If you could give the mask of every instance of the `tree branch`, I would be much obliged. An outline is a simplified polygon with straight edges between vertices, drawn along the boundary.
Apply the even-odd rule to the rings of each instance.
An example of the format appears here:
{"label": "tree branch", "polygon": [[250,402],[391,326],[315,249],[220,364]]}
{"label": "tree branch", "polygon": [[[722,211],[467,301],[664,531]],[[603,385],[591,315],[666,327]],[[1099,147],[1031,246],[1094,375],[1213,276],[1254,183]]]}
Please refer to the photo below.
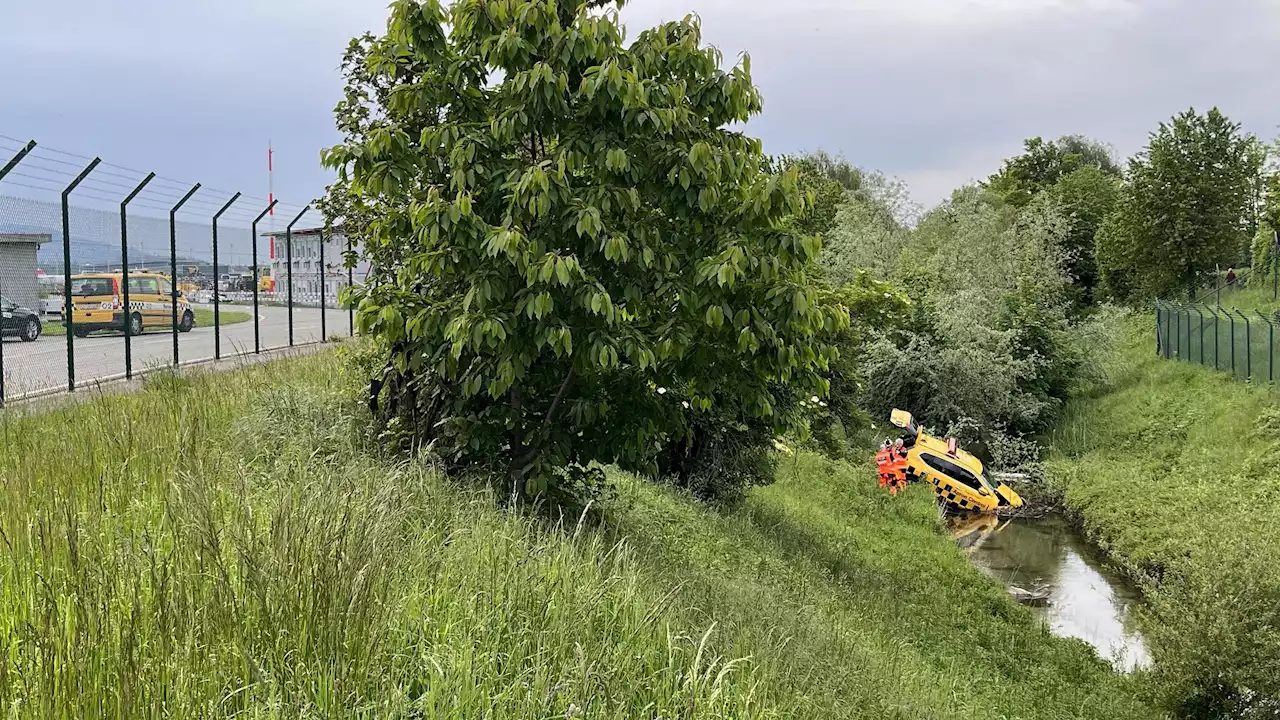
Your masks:
{"label": "tree branch", "polygon": [[539,447],[546,436],[548,430],[551,425],[556,411],[563,398],[574,375],[574,370],[572,364],[548,410],[539,432],[539,437],[536,442],[535,448]]}

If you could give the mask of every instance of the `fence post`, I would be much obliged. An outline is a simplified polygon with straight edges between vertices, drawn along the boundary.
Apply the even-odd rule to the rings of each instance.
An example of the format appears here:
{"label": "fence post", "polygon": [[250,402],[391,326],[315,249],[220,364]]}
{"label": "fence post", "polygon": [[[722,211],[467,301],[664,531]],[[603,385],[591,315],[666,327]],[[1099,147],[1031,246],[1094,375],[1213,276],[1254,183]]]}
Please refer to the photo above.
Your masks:
{"label": "fence post", "polygon": [[[30,140],[25,146],[14,155],[0,170],[0,181],[19,164],[37,145],[36,141]],[[5,396],[4,361],[3,336],[0,333],[0,408],[4,408]]]}
{"label": "fence post", "polygon": [[122,268],[122,321],[124,328],[126,378],[132,379],[132,366],[131,341],[132,337],[132,309],[130,305],[129,276],[129,270],[127,240],[127,206],[151,181],[156,176],[154,172],[148,174],[130,194],[121,202],[120,209],[121,232]]}
{"label": "fence post", "polygon": [[293,299],[292,268],[291,242],[292,236],[292,228],[311,208],[309,202],[296,217],[286,226],[286,257],[288,282],[287,303],[289,345],[291,348],[294,344]]}
{"label": "fence post", "polygon": [[220,343],[220,304],[219,297],[220,293],[219,284],[218,220],[242,195],[237,191],[213,217],[212,222],[213,268],[213,286],[215,343],[215,360],[220,360],[221,356]]}
{"label": "fence post", "polygon": [[1193,361],[1193,354],[1191,350],[1191,318],[1190,316],[1191,306],[1187,305],[1185,314],[1186,316],[1186,358],[1188,362]]}
{"label": "fence post", "polygon": [[1202,310],[1197,306],[1193,306],[1199,317],[1199,364],[1203,366],[1204,362],[1203,342],[1204,338],[1204,316]]}
{"label": "fence post", "polygon": [[1274,383],[1274,324],[1272,320],[1261,313],[1257,312],[1260,319],[1268,324],[1268,336],[1267,340],[1268,354],[1268,383]]}
{"label": "fence post", "polygon": [[173,364],[176,368],[180,361],[179,352],[178,321],[178,298],[176,254],[176,214],[180,209],[200,188],[201,184],[197,183],[171,208],[169,217],[170,241],[171,299],[171,324]]}
{"label": "fence post", "polygon": [[1231,359],[1231,368],[1233,379],[1236,375],[1236,348],[1234,324],[1235,315],[1229,311],[1228,316],[1230,320],[1231,351],[1230,355]]}
{"label": "fence post", "polygon": [[258,244],[257,225],[277,204],[277,200],[271,199],[269,204],[255,219],[251,225],[251,238],[253,273],[253,311],[254,333],[254,354],[260,354],[259,289]]}
{"label": "fence post", "polygon": [[1181,353],[1181,308],[1176,309],[1172,320],[1173,328],[1173,347],[1174,353],[1173,358],[1178,360]]}
{"label": "fence post", "polygon": [[1156,299],[1156,357],[1165,357],[1165,343],[1160,341],[1160,321],[1164,313],[1162,313],[1160,305],[1160,299]]}
{"label": "fence post", "polygon": [[[347,268],[348,282],[348,290],[349,296],[348,305],[349,327],[349,335],[354,338],[354,307],[350,299],[350,294],[353,289],[353,267],[349,263]],[[353,246],[351,238],[347,233],[347,254],[350,255],[353,250]],[[344,257],[344,264],[347,264],[347,259]]]}
{"label": "fence post", "polygon": [[74,328],[74,308],[72,296],[69,209],[69,196],[76,188],[101,162],[100,158],[95,157],[61,193],[61,213],[64,272],[63,322],[67,345],[67,370],[68,392],[75,392]]}
{"label": "fence post", "polygon": [[324,261],[324,248],[329,236],[329,230],[328,219],[326,218],[321,231],[320,237],[319,254],[318,258],[320,267],[319,288],[321,304],[321,342],[327,342],[326,305],[327,268]]}
{"label": "fence post", "polygon": [[1219,358],[1220,346],[1219,335],[1220,317],[1218,314],[1216,309],[1208,309],[1215,316],[1214,331],[1214,367],[1215,371],[1219,369]]}
{"label": "fence post", "polygon": [[1245,322],[1246,326],[1246,380],[1251,382],[1252,378],[1252,372],[1251,361],[1252,357],[1251,338],[1251,323],[1249,318],[1243,312],[1239,312],[1240,316]]}

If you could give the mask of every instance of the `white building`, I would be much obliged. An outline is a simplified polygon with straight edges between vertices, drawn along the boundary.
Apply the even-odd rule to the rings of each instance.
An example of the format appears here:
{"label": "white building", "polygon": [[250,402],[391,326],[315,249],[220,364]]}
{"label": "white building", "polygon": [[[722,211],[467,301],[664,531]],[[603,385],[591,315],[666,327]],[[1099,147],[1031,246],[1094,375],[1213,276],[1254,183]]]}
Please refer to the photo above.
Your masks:
{"label": "white building", "polygon": [[[327,236],[323,228],[311,228],[295,229],[287,236],[285,231],[263,233],[269,240],[268,252],[276,300],[283,301],[287,299],[291,271],[294,304],[320,305],[322,289],[325,306],[336,307],[339,291],[348,285],[348,272],[343,254],[347,251],[347,239],[341,227],[335,227]],[[351,273],[351,280],[358,285],[368,277],[369,262],[361,258]]]}

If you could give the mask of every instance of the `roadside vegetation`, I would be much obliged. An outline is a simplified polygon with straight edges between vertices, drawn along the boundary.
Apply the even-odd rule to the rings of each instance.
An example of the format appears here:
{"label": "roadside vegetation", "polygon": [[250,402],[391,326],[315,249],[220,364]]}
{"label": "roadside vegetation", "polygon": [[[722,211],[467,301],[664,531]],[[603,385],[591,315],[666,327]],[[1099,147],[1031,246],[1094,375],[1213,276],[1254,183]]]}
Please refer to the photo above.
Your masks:
{"label": "roadside vegetation", "polygon": [[614,492],[585,509],[503,511],[492,491],[445,477],[429,454],[389,455],[372,432],[352,364],[332,352],[218,374],[155,375],[138,394],[103,397],[38,416],[0,421],[0,466],[5,502],[0,505],[0,656],[0,707],[7,718],[79,717],[85,707],[102,717],[665,717],[669,718],[924,717],[1150,717],[1129,677],[1118,676],[1083,643],[1053,637],[995,583],[967,565],[940,532],[932,503],[920,492],[892,501],[876,490],[867,470],[803,453],[784,462],[778,484],[753,490],[735,510],[715,510],[680,492],[610,469]]}
{"label": "roadside vegetation", "polygon": [[[141,393],[0,423],[0,542],[0,697],[7,717],[78,717],[89,707],[108,717],[994,717],[1263,717],[1280,707],[1275,520],[1276,409],[1272,392],[1156,359],[1140,307],[1157,297],[1185,297],[1225,266],[1269,273],[1268,228],[1280,227],[1275,153],[1216,109],[1176,115],[1127,163],[1090,137],[1031,138],[989,178],[922,212],[898,182],[822,152],[775,159],[740,128],[762,109],[747,55],[728,68],[693,15],[625,37],[613,1],[395,0],[384,34],[354,38],[341,62],[347,88],[334,113],[343,141],[320,156],[338,177],[318,206],[373,266],[367,283],[343,291],[363,338],[343,351],[212,376],[154,375]],[[1058,639],[954,551],[928,492],[891,499],[876,489],[868,456],[891,409],[906,408],[934,432],[955,437],[995,469],[1045,473],[1097,543],[1146,588],[1155,671],[1122,677],[1081,642]]]}
{"label": "roadside vegetation", "polygon": [[1198,365],[1162,360],[1155,355],[1149,315],[1143,313],[1122,324],[1123,340],[1107,359],[1108,383],[1069,403],[1052,437],[1052,452],[1046,465],[1049,477],[1091,537],[1116,563],[1141,582],[1148,601],[1146,634],[1156,652],[1155,683],[1172,707],[1189,717],[1271,717],[1276,713],[1280,687],[1275,669],[1280,662],[1280,569],[1280,537],[1274,530],[1280,522],[1280,483],[1275,472],[1280,459],[1280,396],[1273,387],[1247,384]]}

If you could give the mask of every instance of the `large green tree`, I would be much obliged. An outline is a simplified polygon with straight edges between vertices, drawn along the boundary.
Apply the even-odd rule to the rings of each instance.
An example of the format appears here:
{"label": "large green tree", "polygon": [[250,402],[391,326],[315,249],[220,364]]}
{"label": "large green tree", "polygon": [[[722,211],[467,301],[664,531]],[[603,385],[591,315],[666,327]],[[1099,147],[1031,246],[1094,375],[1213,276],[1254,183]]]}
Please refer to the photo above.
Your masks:
{"label": "large green tree", "polygon": [[578,0],[458,0],[445,9],[438,0],[396,0],[384,37],[357,39],[348,56],[348,95],[337,111],[347,141],[323,153],[324,163],[341,171],[330,193],[332,220],[351,224],[374,268],[370,283],[355,291],[360,330],[384,343],[391,355],[380,388],[381,406],[456,466],[501,469],[517,497],[541,488],[557,469],[599,461],[653,472],[662,449],[691,433],[700,414],[724,410],[733,422],[780,423],[779,395],[824,395],[830,347],[823,338],[849,321],[842,306],[821,303],[809,277],[821,243],[793,228],[792,217],[805,211],[795,172],[773,174],[758,141],[733,129],[761,109],[747,59],[725,72],[719,52],[702,44],[697,18],[662,24],[625,44],[614,2]]}
{"label": "large green tree", "polygon": [[1095,252],[1097,232],[1114,208],[1118,196],[1120,179],[1096,166],[1085,166],[1060,177],[1047,193],[1069,220],[1070,229],[1061,242],[1066,259],[1066,268],[1073,281],[1076,305],[1081,306],[1091,304],[1099,277]]}
{"label": "large green tree", "polygon": [[988,189],[1016,208],[1024,207],[1038,194],[1052,188],[1065,176],[1085,168],[1092,168],[1105,175],[1119,177],[1120,169],[1113,158],[1109,147],[1097,141],[1078,135],[1060,137],[1057,141],[1045,141],[1041,136],[1025,140],[1023,153],[1005,161],[1000,171],[990,177],[985,184]]}
{"label": "large green tree", "polygon": [[1261,144],[1215,108],[1202,115],[1192,109],[1178,115],[1152,133],[1147,147],[1130,161],[1127,176],[1114,211],[1098,234],[1097,255],[1102,277],[1112,294],[1123,298],[1180,294],[1193,291],[1202,275],[1214,269],[1217,264],[1236,264],[1250,234],[1257,180],[1264,156]]}
{"label": "large green tree", "polygon": [[1041,193],[1049,194],[1071,221],[1071,230],[1063,239],[1063,250],[1067,260],[1067,269],[1075,285],[1075,304],[1081,306],[1091,304],[1098,276],[1095,258],[1095,233],[1114,206],[1121,173],[1109,146],[1081,135],[1069,135],[1048,143],[1039,137],[1025,140],[1023,153],[1006,161],[999,172],[989,178],[986,184],[987,189],[1010,205],[1020,210],[1026,207]]}

